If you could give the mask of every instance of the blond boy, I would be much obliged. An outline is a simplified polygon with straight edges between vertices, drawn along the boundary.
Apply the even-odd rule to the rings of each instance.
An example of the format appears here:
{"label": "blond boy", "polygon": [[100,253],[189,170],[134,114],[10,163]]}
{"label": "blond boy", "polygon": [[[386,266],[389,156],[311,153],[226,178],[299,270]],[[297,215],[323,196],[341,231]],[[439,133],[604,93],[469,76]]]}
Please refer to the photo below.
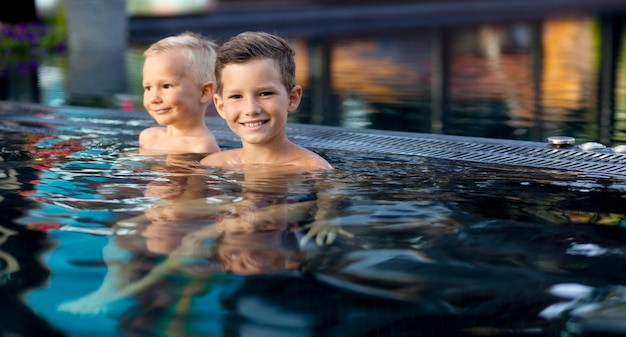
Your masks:
{"label": "blond boy", "polygon": [[140,152],[150,154],[212,153],[221,150],[214,136],[205,123],[205,113],[212,102],[215,88],[214,68],[217,44],[199,34],[187,32],[177,35],[164,38],[151,45],[144,53],[145,58],[142,75],[143,95],[143,105],[150,115],[159,125],[145,129],[139,135]]}

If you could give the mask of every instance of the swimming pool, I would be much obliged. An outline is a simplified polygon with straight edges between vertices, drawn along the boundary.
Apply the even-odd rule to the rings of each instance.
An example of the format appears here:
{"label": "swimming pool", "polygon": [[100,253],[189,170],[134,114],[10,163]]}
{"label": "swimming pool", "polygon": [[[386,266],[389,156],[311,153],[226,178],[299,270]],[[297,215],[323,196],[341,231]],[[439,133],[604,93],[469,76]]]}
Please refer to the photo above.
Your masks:
{"label": "swimming pool", "polygon": [[[297,244],[307,231],[292,231],[311,222],[308,212],[255,212],[277,206],[309,203],[321,180],[314,176],[261,176],[251,182],[239,173],[175,164],[162,157],[140,156],[135,141],[139,130],[153,123],[145,113],[74,107],[52,107],[1,102],[0,127],[2,131],[0,259],[3,301],[0,323],[2,334],[29,336],[463,336],[481,335],[578,336],[609,333],[626,334],[626,274],[625,261],[626,156],[608,149],[553,148],[544,143],[300,125],[291,123],[288,133],[293,140],[323,154],[337,169],[321,181],[342,195],[329,222],[338,223],[354,237],[338,236],[333,245]],[[187,241],[190,233],[201,233],[212,224],[249,228],[227,238]],[[206,119],[224,148],[238,146],[237,140],[220,119]],[[216,216],[202,211],[225,204],[237,208]],[[199,212],[192,202],[203,201]]]}

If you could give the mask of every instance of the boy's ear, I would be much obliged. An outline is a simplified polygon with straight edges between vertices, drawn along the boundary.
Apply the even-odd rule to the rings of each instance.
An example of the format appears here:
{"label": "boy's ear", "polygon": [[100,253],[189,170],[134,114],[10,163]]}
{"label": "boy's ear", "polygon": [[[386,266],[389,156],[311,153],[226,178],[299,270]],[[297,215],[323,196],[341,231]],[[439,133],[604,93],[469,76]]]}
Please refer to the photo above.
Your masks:
{"label": "boy's ear", "polygon": [[295,111],[298,107],[300,103],[302,96],[302,87],[299,85],[295,85],[291,90],[289,93],[289,101],[288,112],[291,113]]}
{"label": "boy's ear", "polygon": [[206,81],[202,86],[202,91],[201,100],[203,104],[206,103],[210,102],[213,97],[213,95],[215,91],[215,84],[211,81]]}
{"label": "boy's ear", "polygon": [[224,115],[223,114],[223,101],[221,95],[220,95],[216,93],[216,94],[213,95],[213,99],[214,105],[217,111],[221,118],[225,119]]}

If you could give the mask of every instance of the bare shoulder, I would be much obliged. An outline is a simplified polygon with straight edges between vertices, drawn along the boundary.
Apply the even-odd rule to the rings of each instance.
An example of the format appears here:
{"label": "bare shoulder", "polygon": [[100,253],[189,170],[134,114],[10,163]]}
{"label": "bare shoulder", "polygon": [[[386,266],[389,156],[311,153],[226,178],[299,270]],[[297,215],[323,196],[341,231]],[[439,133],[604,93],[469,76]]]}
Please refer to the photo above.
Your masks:
{"label": "bare shoulder", "polygon": [[145,146],[151,144],[159,143],[161,139],[165,136],[166,132],[166,128],[162,127],[154,126],[156,127],[150,127],[145,129],[140,132],[138,140],[140,146]]}
{"label": "bare shoulder", "polygon": [[241,165],[241,149],[230,149],[212,153],[206,156],[202,160],[198,163],[203,166],[220,166]]}
{"label": "bare shoulder", "polygon": [[295,164],[299,166],[317,168],[326,170],[334,168],[327,160],[317,153],[307,149],[302,148],[304,155],[299,157]]}
{"label": "bare shoulder", "polygon": [[200,137],[196,139],[191,139],[188,145],[191,152],[198,153],[212,153],[220,151],[221,149],[216,139],[212,133],[208,131]]}

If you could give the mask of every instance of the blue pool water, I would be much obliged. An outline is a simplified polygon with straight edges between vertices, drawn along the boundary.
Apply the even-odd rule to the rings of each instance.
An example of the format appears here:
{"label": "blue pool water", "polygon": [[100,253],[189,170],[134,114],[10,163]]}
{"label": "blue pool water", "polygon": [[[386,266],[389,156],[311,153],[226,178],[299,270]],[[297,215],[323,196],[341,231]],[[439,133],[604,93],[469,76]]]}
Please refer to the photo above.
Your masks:
{"label": "blue pool water", "polygon": [[[183,157],[183,162],[139,155],[136,140],[137,132],[152,123],[147,114],[109,110],[2,104],[0,110],[2,136],[0,202],[2,209],[0,228],[1,293],[0,331],[3,335],[40,336],[321,336],[584,336],[626,333],[625,205],[626,178],[618,174],[523,166],[502,165],[408,154],[380,153],[367,148],[332,149],[312,146],[337,168],[325,177],[274,172],[252,176],[196,166],[193,157]],[[339,235],[332,244],[319,246],[312,241],[301,243],[312,220],[317,193],[330,191],[338,197],[324,221],[347,230],[353,237]],[[224,148],[238,145],[219,119],[207,119]],[[217,239],[207,234],[210,227],[222,230]],[[380,139],[396,137],[396,133],[379,133]],[[340,130],[327,127],[319,129],[329,134]]]}

